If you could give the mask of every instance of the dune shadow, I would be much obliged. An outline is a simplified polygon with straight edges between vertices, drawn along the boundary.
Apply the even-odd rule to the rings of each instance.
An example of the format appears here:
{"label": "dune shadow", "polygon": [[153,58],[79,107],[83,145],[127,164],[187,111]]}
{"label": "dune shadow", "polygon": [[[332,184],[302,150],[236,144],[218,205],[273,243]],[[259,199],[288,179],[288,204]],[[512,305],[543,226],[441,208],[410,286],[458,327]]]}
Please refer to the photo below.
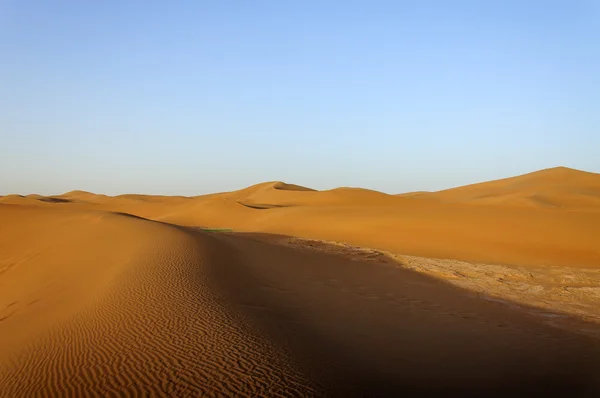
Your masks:
{"label": "dune shadow", "polygon": [[71,203],[74,201],[73,200],[61,198],[53,197],[44,197],[36,199],[43,202],[52,203]]}
{"label": "dune shadow", "polygon": [[279,182],[272,187],[276,190],[286,191],[307,192],[316,192],[316,190],[314,189],[298,185]]}
{"label": "dune shadow", "polygon": [[249,204],[241,202],[236,202],[239,204],[246,207],[254,209],[264,210],[278,208],[291,207],[293,206],[286,205],[266,204]]}
{"label": "dune shadow", "polygon": [[216,244],[225,247],[226,255],[210,270],[217,284],[226,293],[228,304],[289,354],[307,376],[328,395],[381,397],[407,395],[443,394],[447,396],[538,396],[544,394],[564,396],[597,396],[600,373],[600,346],[597,340],[570,331],[560,330],[544,324],[522,312],[499,304],[474,298],[462,289],[431,277],[387,263],[351,259],[341,253],[321,253],[278,245],[268,241],[280,239],[280,235],[244,233],[210,235]]}
{"label": "dune shadow", "polygon": [[125,217],[130,218],[147,221],[149,222],[167,225],[173,225],[168,223],[167,223],[150,219],[130,213],[115,211],[109,211],[105,213],[107,214],[121,216]]}

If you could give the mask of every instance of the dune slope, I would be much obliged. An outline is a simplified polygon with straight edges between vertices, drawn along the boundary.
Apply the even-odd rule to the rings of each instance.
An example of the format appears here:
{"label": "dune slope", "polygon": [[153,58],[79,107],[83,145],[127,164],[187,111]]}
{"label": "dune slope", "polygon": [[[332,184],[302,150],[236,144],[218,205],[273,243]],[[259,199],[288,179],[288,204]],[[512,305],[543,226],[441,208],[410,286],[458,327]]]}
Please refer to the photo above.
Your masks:
{"label": "dune slope", "polygon": [[438,192],[413,195],[391,195],[363,189],[343,188],[321,191],[279,182],[262,183],[236,191],[187,198],[140,195],[125,195],[114,197],[77,192],[57,197],[72,201],[65,203],[42,202],[38,199],[9,196],[0,199],[10,203],[57,207],[89,208],[134,214],[145,218],[187,226],[200,226],[285,234],[306,238],[345,242],[354,245],[389,251],[400,254],[498,264],[544,266],[600,267],[600,203],[594,198],[600,198],[600,175],[564,168],[555,168],[506,179]]}
{"label": "dune slope", "polygon": [[219,248],[206,237],[195,237],[174,227],[118,214],[9,207],[1,206],[3,271],[0,275],[3,318],[0,324],[0,397],[58,396],[162,396],[217,395],[244,396],[313,395],[315,391],[278,350],[251,329],[223,304],[226,295],[212,286],[209,268],[219,261]]}
{"label": "dune slope", "polygon": [[349,255],[318,253],[299,246],[281,247],[277,236],[254,234],[219,234],[214,236],[227,250],[227,259],[216,269],[218,287],[231,293],[232,305],[275,342],[285,347],[306,374],[328,393],[335,396],[389,396],[435,394],[455,396],[536,396],[549,393],[582,396],[600,391],[597,381],[600,350],[597,340],[585,338],[541,324],[537,319],[498,303],[480,300],[444,283],[401,268],[389,259],[353,253]]}
{"label": "dune slope", "polygon": [[183,225],[233,228],[241,231],[278,233],[306,238],[345,242],[355,245],[422,257],[446,258],[489,263],[540,266],[600,267],[600,246],[597,241],[600,234],[600,212],[596,211],[530,208],[506,206],[478,206],[456,203],[445,203],[407,198],[394,198],[395,202],[373,200],[370,204],[346,200],[343,204],[305,205],[298,201],[294,206],[269,206],[264,200],[255,205],[243,204],[227,198],[213,198],[204,200],[199,199],[178,207],[145,213],[145,216]]}
{"label": "dune slope", "polygon": [[413,197],[417,199],[433,199],[448,202],[457,202],[477,204],[516,205],[525,206],[559,208],[600,208],[600,174],[586,172],[564,167],[556,167],[514,177],[474,184],[431,193],[424,193]]}
{"label": "dune slope", "polygon": [[[0,397],[61,396],[392,396],[409,393],[444,393],[465,396],[504,396],[517,390],[530,395],[561,392],[581,397],[598,393],[599,341],[543,324],[529,314],[501,304],[478,299],[440,281],[403,269],[389,259],[319,253],[300,247],[284,247],[272,235],[207,233],[196,228],[176,226],[119,213],[56,205],[52,207],[0,205],[0,249],[2,254],[0,280]],[[240,214],[265,214],[265,210],[253,210],[240,205]]]}
{"label": "dune slope", "polygon": [[187,198],[138,195],[125,195],[114,197],[78,193],[59,196],[74,202],[64,203],[43,202],[29,198],[7,197],[9,202],[54,207],[60,206],[97,209],[134,214],[145,218],[186,226],[199,226],[284,234],[306,238],[335,241],[408,255],[498,264],[544,266],[600,267],[600,203],[594,204],[598,186],[598,174],[560,168],[540,171],[527,175],[434,193],[422,193],[415,195],[391,195],[363,189],[347,188],[320,191],[278,182],[262,183],[236,191]]}

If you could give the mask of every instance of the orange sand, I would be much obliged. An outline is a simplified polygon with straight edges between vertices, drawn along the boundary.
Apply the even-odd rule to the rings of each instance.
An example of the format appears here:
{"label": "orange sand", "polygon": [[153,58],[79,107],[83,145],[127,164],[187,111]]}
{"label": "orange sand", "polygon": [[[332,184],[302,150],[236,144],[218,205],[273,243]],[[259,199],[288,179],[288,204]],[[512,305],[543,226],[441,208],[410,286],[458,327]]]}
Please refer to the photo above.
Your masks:
{"label": "orange sand", "polygon": [[[112,197],[79,191],[51,197],[9,195],[0,198],[0,397],[129,395],[134,396],[325,396],[395,396],[413,391],[455,393],[464,396],[567,392],[573,396],[598,394],[600,346],[597,340],[569,330],[557,329],[505,304],[483,301],[458,288],[397,266],[390,258],[374,258],[333,251],[316,253],[308,242],[288,248],[274,234],[343,242],[407,255],[534,267],[600,268],[600,175],[559,167],[517,177],[437,192],[394,195],[354,188],[319,191],[280,182],[265,183],[232,192],[193,197],[126,195]],[[197,227],[231,228],[245,233],[206,233]]]}

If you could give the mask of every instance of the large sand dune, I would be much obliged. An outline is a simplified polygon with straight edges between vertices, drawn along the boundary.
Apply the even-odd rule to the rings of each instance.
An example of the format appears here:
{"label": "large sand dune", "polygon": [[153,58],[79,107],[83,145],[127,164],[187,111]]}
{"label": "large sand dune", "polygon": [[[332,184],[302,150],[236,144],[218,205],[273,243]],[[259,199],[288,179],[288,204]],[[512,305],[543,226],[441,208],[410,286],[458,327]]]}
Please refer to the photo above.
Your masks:
{"label": "large sand dune", "polygon": [[480,204],[495,204],[519,206],[525,206],[576,209],[600,209],[600,178],[598,174],[562,167],[543,170],[515,177],[465,186],[432,193],[423,193],[414,197],[421,199],[433,199],[448,202],[458,202]]}
{"label": "large sand dune", "polygon": [[44,395],[75,396],[126,394],[137,396],[152,394],[176,396],[227,393],[231,395],[310,395],[313,391],[301,374],[293,369],[283,353],[239,320],[223,301],[226,292],[216,289],[210,271],[224,261],[219,257],[226,251],[208,237],[198,238],[177,228],[118,214],[66,212],[62,210],[16,209],[1,207],[2,220],[11,222],[12,229],[2,229],[3,256],[2,291],[2,312],[0,358],[0,393],[7,397]]}
{"label": "large sand dune", "polygon": [[[567,310],[585,298],[586,311],[593,312],[596,286],[600,287],[592,272],[600,267],[600,209],[596,203],[600,176],[568,169],[553,169],[514,178],[439,192],[399,196],[351,187],[320,191],[281,182],[268,182],[236,191],[188,198],[141,195],[108,196],[79,191],[48,197],[36,195],[0,197],[0,397],[59,396],[325,396],[395,396],[412,392],[472,395],[527,395],[552,392],[572,396],[598,396],[600,351],[598,326],[580,318],[559,323],[542,320],[520,302],[518,307],[507,303],[532,296],[521,290],[497,302],[477,297],[477,283],[490,291],[505,279],[529,278],[533,271],[547,269],[569,275],[588,275],[565,286],[581,289],[561,307],[543,306],[553,296],[536,293],[540,307]],[[480,267],[450,260],[427,261],[412,257],[404,263],[394,261],[394,254],[498,264]],[[341,242],[379,250],[350,250],[347,245],[325,245],[322,240]],[[198,227],[232,228],[239,233],[207,233]],[[445,282],[446,274],[462,278],[456,287]],[[502,284],[504,289],[522,289],[523,283]],[[311,239],[293,241],[276,233]]]}
{"label": "large sand dune", "polygon": [[[512,203],[485,206],[464,201],[453,201],[455,191],[435,193],[437,199],[427,199],[428,194],[402,197],[361,189],[342,188],[326,191],[288,190],[276,189],[278,183],[264,183],[234,192],[197,197],[187,201],[127,204],[116,199],[108,204],[108,208],[183,225],[231,228],[247,231],[278,233],[310,238],[338,241],[411,255],[505,264],[596,267],[600,266],[600,205],[581,207],[581,201],[570,199],[584,194],[591,199],[600,185],[600,175],[564,169],[551,169],[512,179],[511,187],[523,187],[523,196],[553,192],[553,202],[562,206],[517,206]],[[469,192],[476,191],[492,197],[499,182],[492,182],[474,187],[464,187]]]}

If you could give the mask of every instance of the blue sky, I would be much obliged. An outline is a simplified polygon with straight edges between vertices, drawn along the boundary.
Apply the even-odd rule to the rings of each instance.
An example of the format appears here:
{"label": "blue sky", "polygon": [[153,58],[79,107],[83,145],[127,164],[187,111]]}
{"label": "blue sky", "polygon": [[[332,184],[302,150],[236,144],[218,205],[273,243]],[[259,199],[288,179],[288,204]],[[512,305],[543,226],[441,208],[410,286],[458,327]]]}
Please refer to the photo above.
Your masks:
{"label": "blue sky", "polygon": [[435,190],[562,165],[600,173],[600,1],[266,1],[0,1],[0,193],[56,193],[79,189],[110,194],[129,192],[191,195],[234,189],[273,179],[324,189],[339,186],[358,186],[393,193],[417,190]]}

